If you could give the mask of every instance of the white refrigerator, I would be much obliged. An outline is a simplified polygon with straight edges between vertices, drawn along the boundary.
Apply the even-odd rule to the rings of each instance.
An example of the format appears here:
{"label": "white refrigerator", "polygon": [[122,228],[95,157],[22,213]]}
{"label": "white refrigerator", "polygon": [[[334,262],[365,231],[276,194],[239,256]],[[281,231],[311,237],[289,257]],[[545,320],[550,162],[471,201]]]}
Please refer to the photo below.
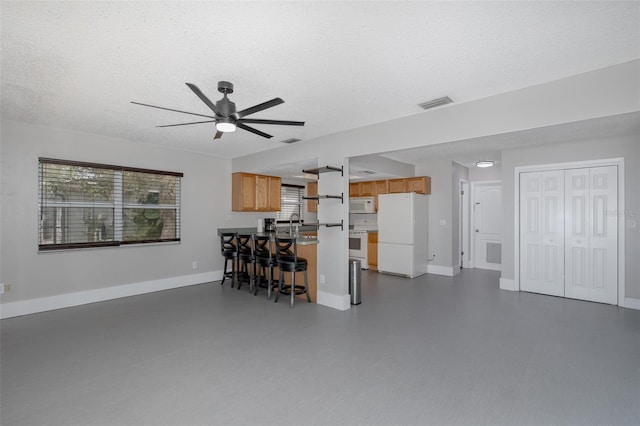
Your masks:
{"label": "white refrigerator", "polygon": [[383,194],[378,196],[378,268],[379,272],[387,273],[405,276],[412,278],[426,273],[428,253],[427,243],[428,237],[428,196],[414,193],[399,193],[395,194]]}

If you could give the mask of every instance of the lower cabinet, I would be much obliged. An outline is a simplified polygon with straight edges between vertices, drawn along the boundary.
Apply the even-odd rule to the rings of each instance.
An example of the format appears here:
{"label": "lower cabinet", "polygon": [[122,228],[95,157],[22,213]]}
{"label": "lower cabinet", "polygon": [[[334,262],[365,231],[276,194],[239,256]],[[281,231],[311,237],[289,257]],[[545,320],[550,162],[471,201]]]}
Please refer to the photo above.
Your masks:
{"label": "lower cabinet", "polygon": [[369,232],[368,235],[368,259],[367,259],[370,270],[376,270],[377,272],[378,266],[378,232]]}

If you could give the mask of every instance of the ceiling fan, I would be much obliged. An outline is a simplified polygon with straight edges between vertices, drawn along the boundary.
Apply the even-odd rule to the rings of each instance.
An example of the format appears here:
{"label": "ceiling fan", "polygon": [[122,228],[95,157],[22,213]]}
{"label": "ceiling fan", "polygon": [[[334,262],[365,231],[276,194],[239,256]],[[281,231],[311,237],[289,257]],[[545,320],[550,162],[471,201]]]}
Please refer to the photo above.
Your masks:
{"label": "ceiling fan", "polygon": [[255,124],[287,125],[298,126],[304,126],[305,122],[277,120],[244,118],[247,116],[255,113],[278,105],[285,102],[280,98],[276,98],[240,111],[236,111],[235,103],[231,101],[227,98],[227,94],[233,93],[233,84],[226,81],[218,81],[218,91],[223,94],[223,98],[219,100],[214,104],[197,86],[191,83],[185,83],[216,115],[207,115],[173,109],[131,101],[134,104],[203,117],[210,118],[210,120],[157,126],[155,127],[170,127],[206,123],[215,123],[217,131],[213,139],[218,139],[222,137],[223,133],[232,132],[239,128],[253,133],[266,138],[270,138],[273,136],[266,133],[246,125],[246,123]]}

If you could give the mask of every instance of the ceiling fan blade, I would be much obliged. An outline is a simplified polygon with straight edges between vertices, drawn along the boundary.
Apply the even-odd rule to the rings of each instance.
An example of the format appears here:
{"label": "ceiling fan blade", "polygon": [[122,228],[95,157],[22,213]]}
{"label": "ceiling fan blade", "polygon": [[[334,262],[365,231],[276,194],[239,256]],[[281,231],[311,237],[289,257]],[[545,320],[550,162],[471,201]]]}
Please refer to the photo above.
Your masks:
{"label": "ceiling fan blade", "polygon": [[274,99],[252,107],[243,110],[236,113],[239,118],[261,111],[265,109],[273,107],[285,102],[280,98],[274,98]]}
{"label": "ceiling fan blade", "polygon": [[239,119],[238,122],[243,123],[263,124],[284,125],[300,126],[304,126],[305,122],[297,121],[274,120],[262,119],[252,119],[248,118],[246,119]]}
{"label": "ceiling fan blade", "polygon": [[224,133],[220,131],[217,131],[214,137],[214,141],[216,139],[220,139],[223,135]]}
{"label": "ceiling fan blade", "polygon": [[150,107],[165,110],[182,113],[187,114],[204,117],[211,118],[215,119],[217,117],[189,112],[173,109],[157,106],[131,101],[132,105],[133,104]]}
{"label": "ceiling fan blade", "polygon": [[209,123],[213,123],[217,121],[215,120],[208,120],[206,121],[192,122],[186,123],[182,123],[169,125],[165,125],[155,126],[158,127],[168,127],[181,126],[194,124]]}
{"label": "ceiling fan blade", "polygon": [[251,127],[245,125],[241,123],[237,123],[236,125],[240,128],[248,131],[261,136],[269,139],[272,138],[272,137],[273,136],[263,132]]}
{"label": "ceiling fan blade", "polygon": [[203,93],[198,87],[193,84],[189,83],[184,83],[210,108],[210,109],[218,115],[223,115],[216,107],[214,103],[207,97],[203,94]]}

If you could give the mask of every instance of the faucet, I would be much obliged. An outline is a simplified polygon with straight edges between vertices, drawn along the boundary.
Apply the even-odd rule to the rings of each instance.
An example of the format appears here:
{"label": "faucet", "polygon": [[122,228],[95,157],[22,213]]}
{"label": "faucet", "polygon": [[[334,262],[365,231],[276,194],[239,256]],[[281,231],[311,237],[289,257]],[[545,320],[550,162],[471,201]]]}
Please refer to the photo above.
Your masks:
{"label": "faucet", "polygon": [[289,235],[291,236],[298,237],[298,224],[296,224],[296,227],[295,234],[292,233],[293,219],[294,216],[297,217],[298,221],[300,220],[300,217],[298,213],[293,213],[290,215],[289,222]]}

